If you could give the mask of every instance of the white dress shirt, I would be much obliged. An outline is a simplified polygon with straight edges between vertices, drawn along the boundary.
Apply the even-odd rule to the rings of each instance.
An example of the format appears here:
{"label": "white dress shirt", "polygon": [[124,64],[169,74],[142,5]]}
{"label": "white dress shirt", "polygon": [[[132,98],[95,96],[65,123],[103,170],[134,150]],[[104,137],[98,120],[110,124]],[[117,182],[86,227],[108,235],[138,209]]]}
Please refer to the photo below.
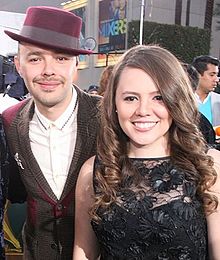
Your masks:
{"label": "white dress shirt", "polygon": [[200,104],[205,104],[208,100],[210,96],[210,94],[209,92],[207,96],[203,101],[199,98],[201,97],[196,93],[195,92],[196,101]]}
{"label": "white dress shirt", "polygon": [[72,99],[69,105],[66,110],[57,120],[53,122],[49,120],[40,113],[35,105],[35,112],[33,118],[30,122],[29,127],[29,132],[31,148],[40,168],[43,173],[45,178],[50,186],[52,190],[58,199],[60,198],[66,181],[73,155],[75,147],[77,131],[77,94],[75,89],[73,87],[73,94]]}

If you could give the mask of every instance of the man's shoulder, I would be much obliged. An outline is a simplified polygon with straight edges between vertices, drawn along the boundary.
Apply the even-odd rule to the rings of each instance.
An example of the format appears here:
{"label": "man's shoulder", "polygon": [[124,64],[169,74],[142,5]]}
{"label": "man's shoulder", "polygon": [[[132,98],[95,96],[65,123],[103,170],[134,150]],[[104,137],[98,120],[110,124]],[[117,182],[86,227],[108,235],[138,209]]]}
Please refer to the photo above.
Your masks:
{"label": "man's shoulder", "polygon": [[209,93],[212,95],[210,96],[214,96],[220,98],[220,94],[213,91]]}
{"label": "man's shoulder", "polygon": [[100,100],[102,97],[99,95],[92,95],[87,93],[83,91],[81,93],[82,97],[86,99],[88,102],[88,100],[94,104],[97,104]]}
{"label": "man's shoulder", "polygon": [[211,99],[216,102],[220,102],[220,94],[215,92],[211,92],[210,95],[211,95]]}
{"label": "man's shoulder", "polygon": [[83,104],[81,105],[88,108],[86,109],[93,109],[91,108],[98,109],[98,105],[102,97],[98,95],[91,95],[87,93],[83,92],[85,91],[81,91],[79,92],[78,93],[79,97],[80,95],[80,100],[79,104]]}
{"label": "man's shoulder", "polygon": [[3,123],[6,128],[8,127],[16,116],[19,111],[26,105],[29,100],[30,99],[25,99],[27,100],[20,101],[19,103],[12,106],[3,111],[2,116]]}

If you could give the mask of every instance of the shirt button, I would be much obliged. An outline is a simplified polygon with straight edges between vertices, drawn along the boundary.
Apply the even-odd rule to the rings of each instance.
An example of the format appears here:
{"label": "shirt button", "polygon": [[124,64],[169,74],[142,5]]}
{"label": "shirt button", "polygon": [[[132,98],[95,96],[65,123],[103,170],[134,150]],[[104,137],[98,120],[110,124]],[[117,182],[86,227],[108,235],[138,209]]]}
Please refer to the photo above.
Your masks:
{"label": "shirt button", "polygon": [[61,211],[63,209],[63,205],[62,204],[58,204],[57,206],[57,210]]}

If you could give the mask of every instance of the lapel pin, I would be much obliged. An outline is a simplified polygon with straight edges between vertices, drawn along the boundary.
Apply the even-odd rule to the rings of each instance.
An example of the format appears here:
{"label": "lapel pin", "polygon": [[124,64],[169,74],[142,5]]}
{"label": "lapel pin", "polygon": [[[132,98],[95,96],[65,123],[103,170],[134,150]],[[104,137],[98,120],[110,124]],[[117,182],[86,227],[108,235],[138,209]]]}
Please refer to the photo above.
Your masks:
{"label": "lapel pin", "polygon": [[22,166],[22,162],[19,158],[18,154],[17,152],[14,156],[15,161],[16,161],[18,166],[22,169],[24,169],[23,164]]}

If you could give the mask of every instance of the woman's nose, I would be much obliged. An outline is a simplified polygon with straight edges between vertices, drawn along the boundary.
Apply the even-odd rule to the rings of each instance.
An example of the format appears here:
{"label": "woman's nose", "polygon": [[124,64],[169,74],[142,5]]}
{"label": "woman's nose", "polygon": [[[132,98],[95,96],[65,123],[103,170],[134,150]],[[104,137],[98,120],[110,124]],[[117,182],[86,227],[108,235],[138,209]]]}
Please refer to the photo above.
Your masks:
{"label": "woman's nose", "polygon": [[136,111],[136,115],[141,116],[145,116],[150,115],[152,110],[152,106],[151,106],[150,102],[145,101],[141,101],[138,105]]}

